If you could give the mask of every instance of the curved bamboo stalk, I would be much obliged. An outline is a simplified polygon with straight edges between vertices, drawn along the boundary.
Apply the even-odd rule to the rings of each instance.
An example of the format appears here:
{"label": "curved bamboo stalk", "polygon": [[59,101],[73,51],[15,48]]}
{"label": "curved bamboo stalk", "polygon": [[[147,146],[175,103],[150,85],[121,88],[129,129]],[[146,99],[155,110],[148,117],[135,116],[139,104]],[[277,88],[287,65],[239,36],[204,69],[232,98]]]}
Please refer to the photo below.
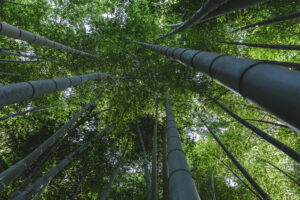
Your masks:
{"label": "curved bamboo stalk", "polygon": [[209,13],[217,8],[222,5],[226,3],[229,0],[207,0],[203,6],[198,10],[194,13],[190,19],[184,22],[178,27],[174,30],[158,38],[157,40],[163,39],[175,34],[182,31],[191,26],[198,21],[199,21],[209,14]]}
{"label": "curved bamboo stalk", "polygon": [[72,48],[53,41],[42,37],[35,34],[8,24],[4,23],[5,22],[0,22],[0,35],[2,35],[7,36],[7,37],[21,40],[36,44],[38,45],[45,46],[63,51],[71,53],[79,54],[85,56],[93,57],[94,58],[98,58],[97,56],[81,51]]}
{"label": "curved bamboo stalk", "polygon": [[0,108],[4,106],[19,102],[28,99],[50,93],[60,90],[83,83],[88,81],[106,77],[116,78],[116,77],[108,74],[98,73],[92,73],[90,74],[85,74],[77,76],[55,79],[50,79],[35,81],[16,83],[17,84],[4,85],[0,87]]}
{"label": "curved bamboo stalk", "polygon": [[298,12],[290,13],[286,15],[281,16],[266,20],[265,20],[252,24],[236,29],[233,31],[232,31],[228,33],[233,33],[239,31],[246,30],[252,28],[256,28],[262,26],[271,24],[285,21],[289,20],[296,19],[300,18],[300,11],[296,11]]}
{"label": "curved bamboo stalk", "polygon": [[166,95],[166,114],[167,118],[168,144],[168,158],[169,180],[169,189],[170,195],[172,200],[200,200],[200,198],[196,188],[186,159],[185,154],[182,147],[181,139],[178,132],[176,123],[171,107],[169,97],[166,91],[165,97]]}
{"label": "curved bamboo stalk", "polygon": [[201,117],[199,114],[198,116],[204,125],[208,130],[214,138],[219,145],[230,159],[239,170],[245,177],[255,190],[260,194],[262,198],[266,200],[270,200],[271,199],[269,195],[262,189],[250,175],[241,165],[227,149],[222,143],[219,139],[208,126]]}
{"label": "curved bamboo stalk", "polygon": [[258,61],[217,54],[208,52],[180,48],[155,45],[139,42],[134,42],[169,57],[173,58],[182,63],[193,68],[196,71],[201,72],[211,77],[219,83],[242,95],[244,97],[258,104],[266,110],[270,112],[286,122],[297,131],[300,131],[300,125],[299,121],[300,117],[300,106],[299,102],[300,96],[300,72],[296,71],[292,71],[275,65],[265,63],[261,63]]}
{"label": "curved bamboo stalk", "polygon": [[139,137],[140,143],[142,148],[143,154],[143,161],[145,174],[147,189],[147,199],[150,200],[151,200],[151,181],[148,167],[148,163],[147,159],[146,152],[144,144],[143,138],[138,121],[137,119],[136,121],[137,126],[137,130]]}
{"label": "curved bamboo stalk", "polygon": [[76,113],[66,124],[59,128],[59,130],[57,131],[45,141],[37,147],[34,151],[18,162],[4,171],[0,173],[0,192],[6,188],[9,184],[19,176],[27,169],[29,168],[31,164],[39,158],[43,153],[60,139],[64,137],[67,134],[66,131],[73,123],[77,121],[80,116],[101,96],[101,93],[100,93],[82,108],[80,112]]}

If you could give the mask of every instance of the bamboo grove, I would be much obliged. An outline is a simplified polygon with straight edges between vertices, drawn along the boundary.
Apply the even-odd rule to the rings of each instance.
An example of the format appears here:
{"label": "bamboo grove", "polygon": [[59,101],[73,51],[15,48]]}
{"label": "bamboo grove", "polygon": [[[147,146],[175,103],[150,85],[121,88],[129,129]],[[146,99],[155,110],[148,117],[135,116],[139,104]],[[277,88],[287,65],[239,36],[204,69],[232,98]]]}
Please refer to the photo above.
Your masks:
{"label": "bamboo grove", "polygon": [[227,200],[276,199],[281,200],[300,199],[299,151],[300,103],[299,3],[292,0],[203,0],[199,1],[183,0],[107,1],[69,0],[16,0],[10,1],[0,0],[0,199],[109,199],[186,200],[221,199]]}

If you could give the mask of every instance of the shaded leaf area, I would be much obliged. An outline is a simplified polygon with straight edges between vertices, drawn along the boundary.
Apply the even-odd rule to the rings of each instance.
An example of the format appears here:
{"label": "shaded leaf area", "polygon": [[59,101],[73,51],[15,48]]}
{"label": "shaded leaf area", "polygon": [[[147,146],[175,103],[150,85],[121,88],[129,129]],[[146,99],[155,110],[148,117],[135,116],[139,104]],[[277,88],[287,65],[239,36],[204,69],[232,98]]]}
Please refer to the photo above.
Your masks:
{"label": "shaded leaf area", "polygon": [[[158,110],[158,196],[162,199],[162,145],[165,122],[165,105],[163,94],[168,89],[173,110],[189,165],[199,193],[206,199],[212,199],[211,175],[214,170],[214,191],[216,199],[241,199],[246,200],[256,198],[243,184],[223,163],[230,167],[243,181],[248,182],[229,160],[198,118],[199,113],[226,147],[264,190],[274,199],[299,199],[300,188],[292,181],[279,171],[260,159],[268,160],[299,182],[299,164],[237,122],[202,94],[205,92],[238,115],[299,152],[300,148],[299,133],[278,124],[287,125],[274,116],[216,83],[206,76],[163,56],[132,43],[133,40],[152,43],[156,43],[155,38],[172,30],[167,24],[172,24],[186,20],[203,5],[204,1],[181,0],[131,1],[46,0],[37,1],[29,0],[17,1],[13,2],[36,5],[36,7],[0,3],[0,17],[2,21],[76,49],[97,55],[99,59],[80,56],[0,36],[1,49],[47,59],[42,62],[32,63],[0,63],[0,72],[19,74],[23,76],[11,76],[1,75],[0,83],[4,85],[25,81],[64,77],[89,73],[107,73],[127,78],[118,80],[103,79],[92,81],[64,90],[1,108],[0,117],[34,108],[59,105],[63,106],[17,116],[0,121],[0,173],[30,153],[64,124],[104,88],[103,94],[96,102],[68,131],[68,135],[59,143],[57,151],[50,158],[38,177],[42,176],[78,147],[111,124],[115,125],[83,153],[79,155],[50,182],[41,195],[40,199],[68,199],[75,196],[75,199],[97,199],[101,197],[128,138],[127,152],[107,199],[147,199],[147,190],[143,166],[143,155],[136,128],[136,116],[138,117],[147,153],[147,160],[151,160],[152,138],[156,97],[160,95]],[[300,54],[295,51],[267,49],[221,44],[212,40],[218,40],[268,44],[299,45],[300,24],[298,19],[263,26],[233,33],[228,32],[244,26],[299,10],[299,4],[292,0],[270,0],[270,1],[195,25],[178,34],[159,42],[159,45],[182,47],[253,59],[282,61],[287,62],[299,62]],[[8,199],[32,170],[27,171],[0,194],[0,199]],[[27,61],[36,59],[5,54],[0,54],[0,59]],[[30,168],[33,169],[44,158],[40,157]],[[267,121],[271,123],[263,123],[259,121]]]}

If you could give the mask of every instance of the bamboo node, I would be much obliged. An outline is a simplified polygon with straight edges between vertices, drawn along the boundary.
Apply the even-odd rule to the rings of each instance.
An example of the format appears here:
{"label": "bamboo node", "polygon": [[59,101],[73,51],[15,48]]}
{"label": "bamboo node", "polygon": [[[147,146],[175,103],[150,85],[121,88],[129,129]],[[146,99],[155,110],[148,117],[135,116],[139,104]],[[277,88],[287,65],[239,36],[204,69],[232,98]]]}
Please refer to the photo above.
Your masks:
{"label": "bamboo node", "polygon": [[209,75],[213,80],[212,71],[212,66],[216,60],[224,56],[228,56],[226,55],[222,55],[224,54],[220,55],[219,55],[215,57],[212,61],[209,66],[208,73],[209,71]]}
{"label": "bamboo node", "polygon": [[259,62],[252,64],[249,66],[242,72],[238,82],[238,90],[241,95],[241,96],[245,98],[245,97],[242,92],[242,86],[241,88],[242,82],[242,81],[245,75],[249,70],[258,65],[263,63],[265,63],[261,61]]}

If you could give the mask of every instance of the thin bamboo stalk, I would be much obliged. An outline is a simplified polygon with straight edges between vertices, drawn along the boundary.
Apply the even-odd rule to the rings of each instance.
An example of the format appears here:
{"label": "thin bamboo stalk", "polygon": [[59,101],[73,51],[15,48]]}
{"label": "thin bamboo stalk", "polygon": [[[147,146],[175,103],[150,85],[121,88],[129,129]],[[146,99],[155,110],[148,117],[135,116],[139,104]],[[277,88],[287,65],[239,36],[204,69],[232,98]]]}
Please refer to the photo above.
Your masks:
{"label": "thin bamboo stalk", "polygon": [[214,133],[208,126],[204,121],[200,115],[198,115],[200,119],[204,125],[214,138],[219,145],[230,159],[239,170],[245,177],[253,187],[261,196],[262,198],[266,200],[270,200],[271,199],[269,195],[262,189],[250,175],[242,166],[234,157],[227,149],[222,143],[219,139]]}
{"label": "thin bamboo stalk", "polygon": [[29,168],[32,163],[36,160],[50,147],[66,135],[66,131],[73,123],[77,121],[80,116],[101,96],[100,92],[96,97],[92,99],[89,103],[82,108],[80,112],[76,113],[72,118],[71,120],[70,120],[51,136],[45,141],[41,144],[32,152],[24,158],[15,164],[4,171],[0,173],[0,192],[6,188],[9,184],[19,176],[27,169]]}

